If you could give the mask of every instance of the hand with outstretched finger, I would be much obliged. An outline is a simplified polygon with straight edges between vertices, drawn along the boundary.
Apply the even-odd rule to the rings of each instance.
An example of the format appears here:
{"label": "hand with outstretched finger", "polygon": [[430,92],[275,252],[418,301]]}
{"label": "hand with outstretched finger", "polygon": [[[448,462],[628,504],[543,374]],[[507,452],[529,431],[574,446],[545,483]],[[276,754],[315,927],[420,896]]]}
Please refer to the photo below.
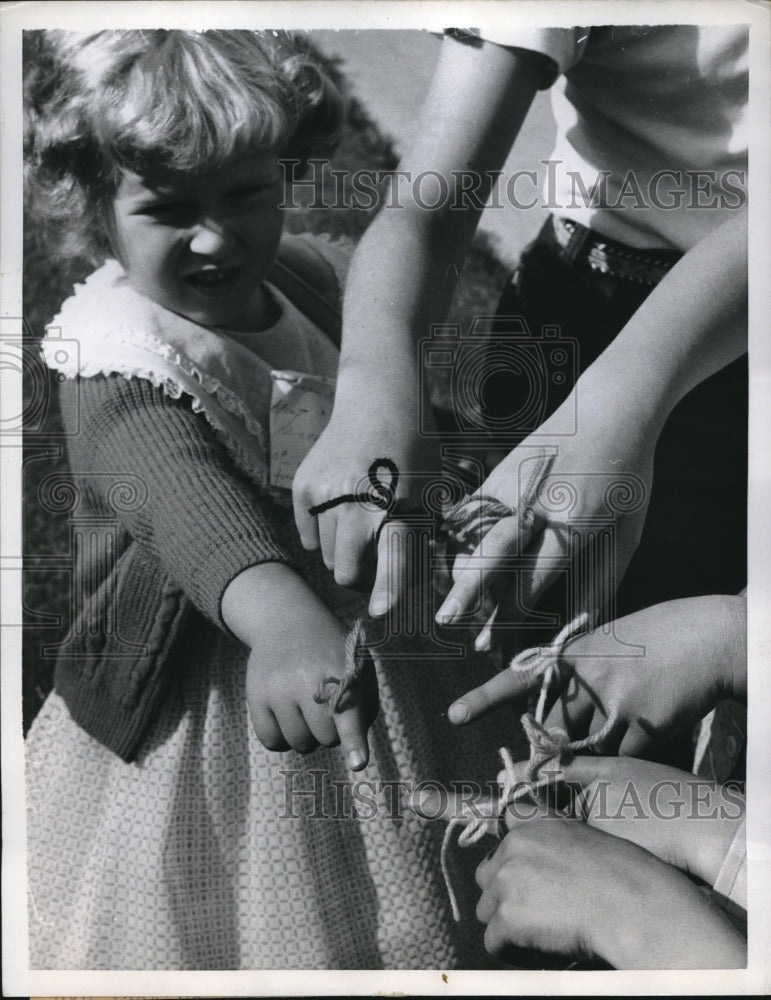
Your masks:
{"label": "hand with outstretched finger", "polygon": [[[558,660],[562,687],[545,721],[546,728],[564,730],[572,740],[598,736],[594,750],[640,757],[651,752],[656,746],[692,726],[726,696],[740,697],[746,688],[746,603],[743,597],[707,596],[662,603],[617,620],[610,626],[570,638]],[[450,721],[459,725],[474,721],[500,705],[526,695],[531,685],[526,675],[506,669],[453,703],[448,710]]]}
{"label": "hand with outstretched finger", "polygon": [[[454,584],[436,618],[446,624],[464,622],[478,625],[477,649],[490,649],[498,635],[524,621],[535,609],[539,600],[560,575],[570,570],[581,583],[573,613],[601,610],[615,591],[639,542],[648,505],[656,436],[626,420],[622,427],[612,420],[586,382],[588,371],[562,406],[494,468],[479,492],[504,504],[511,512],[488,530],[472,555],[456,559],[453,572]],[[597,527],[606,527],[611,519],[613,524],[613,545],[607,545]],[[577,434],[566,433],[578,402]],[[581,561],[587,572],[576,571],[576,561]]]}

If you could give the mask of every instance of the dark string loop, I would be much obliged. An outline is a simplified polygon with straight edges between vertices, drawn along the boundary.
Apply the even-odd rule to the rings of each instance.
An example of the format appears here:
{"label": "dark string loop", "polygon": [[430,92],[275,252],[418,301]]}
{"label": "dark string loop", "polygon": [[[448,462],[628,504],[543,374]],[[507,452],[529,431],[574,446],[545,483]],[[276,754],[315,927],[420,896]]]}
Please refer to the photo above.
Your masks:
{"label": "dark string loop", "polygon": [[[367,473],[370,485],[368,492],[345,494],[309,508],[309,515],[315,516],[344,503],[351,503],[356,502],[372,504],[378,508],[387,512],[396,504],[396,491],[399,479],[399,472],[395,463],[390,458],[377,458],[370,466]],[[383,469],[390,473],[390,482],[385,482],[378,477],[378,472]]]}

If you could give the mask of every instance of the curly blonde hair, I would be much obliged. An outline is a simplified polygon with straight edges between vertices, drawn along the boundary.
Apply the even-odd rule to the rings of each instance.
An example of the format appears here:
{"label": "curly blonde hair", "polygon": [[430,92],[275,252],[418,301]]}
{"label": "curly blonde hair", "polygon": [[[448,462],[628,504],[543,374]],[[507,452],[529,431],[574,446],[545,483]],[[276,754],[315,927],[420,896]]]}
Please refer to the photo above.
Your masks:
{"label": "curly blonde hair", "polygon": [[242,30],[119,30],[88,33],[61,31],[25,31],[25,194],[29,211],[47,228],[49,244],[59,256],[82,257],[99,264],[110,252],[106,219],[120,177],[127,172],[146,178],[159,170],[192,173],[212,171],[245,149],[272,149],[280,156],[301,160],[332,151],[341,134],[345,108],[340,91],[324,69],[294,39],[283,33]]}

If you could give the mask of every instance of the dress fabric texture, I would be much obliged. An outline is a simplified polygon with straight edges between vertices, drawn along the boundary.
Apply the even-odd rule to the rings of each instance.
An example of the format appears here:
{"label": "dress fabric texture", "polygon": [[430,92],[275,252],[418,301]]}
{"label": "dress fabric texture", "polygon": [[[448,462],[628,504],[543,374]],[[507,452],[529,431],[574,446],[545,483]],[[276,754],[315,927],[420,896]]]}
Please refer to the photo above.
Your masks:
{"label": "dress fabric texture", "polygon": [[[379,714],[370,732],[370,765],[353,776],[337,748],[307,754],[267,752],[252,733],[245,692],[246,649],[217,620],[221,589],[246,565],[280,558],[292,563],[338,616],[349,622],[365,609],[361,597],[337,586],[317,555],[300,549],[287,497],[268,483],[266,412],[261,417],[262,439],[249,455],[239,451],[244,435],[227,447],[224,420],[217,426],[216,407],[238,414],[232,399],[215,391],[195,402],[175,384],[173,370],[154,378],[150,366],[140,378],[114,368],[103,353],[86,378],[69,374],[62,398],[76,394],[83,446],[70,449],[87,467],[80,480],[86,509],[99,485],[99,472],[132,465],[125,442],[132,440],[146,471],[147,504],[118,527],[118,551],[141,550],[132,579],[140,589],[171,564],[189,600],[160,664],[163,697],[148,705],[118,693],[113,700],[142,715],[138,749],[111,748],[109,720],[94,720],[102,675],[108,677],[109,658],[72,668],[72,704],[96,738],[75,722],[60,692],[48,697],[26,740],[30,962],[33,969],[388,969],[498,967],[482,946],[482,929],[475,918],[474,868],[485,848],[451,852],[450,863],[465,919],[454,924],[438,860],[444,825],[426,823],[402,808],[403,797],[423,781],[479,783],[494,781],[500,742],[515,743],[516,716],[503,709],[488,721],[457,731],[445,719],[449,702],[494,673],[493,663],[472,653],[452,656],[440,643],[469,641],[453,632],[429,639],[392,638],[378,648]],[[285,301],[268,349],[275,351],[285,327],[306,344],[303,360],[324,357],[323,336]],[[221,541],[212,557],[211,580],[187,551],[205,527]],[[99,311],[110,316],[110,281],[120,290],[124,331],[130,327],[124,284],[115,272],[97,288]],[[267,368],[287,366],[293,358],[271,356]],[[170,329],[164,359],[174,358],[174,331]],[[152,429],[167,427],[160,445]],[[174,493],[168,484],[188,472]],[[133,684],[149,682],[128,669]]]}

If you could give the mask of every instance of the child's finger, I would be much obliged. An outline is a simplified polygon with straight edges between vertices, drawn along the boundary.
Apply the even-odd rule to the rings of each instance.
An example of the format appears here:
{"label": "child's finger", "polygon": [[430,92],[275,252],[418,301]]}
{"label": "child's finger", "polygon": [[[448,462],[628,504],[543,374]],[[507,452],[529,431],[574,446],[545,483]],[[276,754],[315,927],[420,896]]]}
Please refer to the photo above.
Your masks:
{"label": "child's finger", "polygon": [[377,714],[378,700],[377,680],[374,663],[368,660],[356,683],[346,692],[341,708],[334,712],[333,718],[340,741],[341,748],[349,767],[355,771],[362,770],[369,762],[368,731]]}
{"label": "child's finger", "polygon": [[370,601],[369,610],[372,615],[378,617],[386,614],[399,604],[402,598],[407,592],[407,586],[410,579],[415,580],[418,568],[417,553],[411,542],[411,528],[409,524],[395,519],[384,524],[379,537],[375,580]]}
{"label": "child's finger", "polygon": [[[377,551],[377,563],[375,573],[375,579],[369,602],[369,613],[376,618],[388,613],[395,604],[398,587],[398,578],[401,574],[396,572],[393,564],[399,541],[396,522],[383,523],[380,529]],[[385,515],[381,513],[381,522]],[[397,582],[393,583],[396,575]]]}
{"label": "child's finger", "polygon": [[354,771],[360,771],[367,766],[369,759],[369,752],[367,736],[368,727],[365,718],[363,706],[357,705],[335,713],[335,720],[341,748],[350,769]]}
{"label": "child's finger", "polygon": [[487,619],[484,625],[476,637],[474,645],[477,652],[487,652],[491,650],[493,643],[493,628],[499,612],[499,605],[497,605]]}
{"label": "child's finger", "polygon": [[434,783],[430,783],[416,789],[407,800],[406,806],[422,818],[431,821],[437,820],[447,822],[453,819],[466,818],[496,819],[498,812],[498,795],[489,793],[472,796],[447,790]]}
{"label": "child's finger", "polygon": [[532,554],[536,559],[529,572],[525,576],[520,592],[522,603],[518,600],[514,619],[511,624],[517,624],[525,619],[533,610],[542,596],[568,566],[564,543],[555,531],[547,527],[535,542]]}
{"label": "child's finger", "polygon": [[319,543],[324,563],[329,570],[334,570],[335,566],[336,537],[338,522],[338,512],[336,508],[319,514],[317,519]]}
{"label": "child's finger", "polygon": [[436,617],[438,622],[446,624],[455,623],[459,617],[473,612],[483,605],[484,599],[500,576],[512,567],[508,565],[512,552],[519,552],[520,531],[516,518],[508,517],[497,522],[484,537],[471,556],[457,560],[453,573],[454,583]]}
{"label": "child's finger", "polygon": [[522,696],[534,687],[534,681],[524,680],[522,676],[509,669],[505,669],[480,686],[465,693],[462,697],[451,704],[448,710],[448,717],[453,724],[462,725],[474,721],[507,702]]}
{"label": "child's finger", "polygon": [[277,752],[282,752],[290,749],[289,745],[285,739],[274,714],[270,709],[263,707],[256,707],[251,709],[252,724],[258,739],[266,749]]}
{"label": "child's finger", "polygon": [[309,728],[299,707],[290,705],[281,707],[276,716],[285,740],[287,741],[291,748],[300,753],[308,753],[316,749],[319,743]]}
{"label": "child's finger", "polygon": [[571,679],[566,689],[562,692],[545,719],[546,728],[557,728],[566,732],[571,739],[581,739],[590,732],[589,728],[596,705],[575,674]]}
{"label": "child's finger", "polygon": [[304,485],[301,476],[301,469],[294,479],[292,494],[293,507],[295,522],[302,545],[307,550],[316,551],[320,546],[317,517],[310,514],[309,510],[316,502]]}
{"label": "child's finger", "polygon": [[339,736],[332,713],[326,704],[313,702],[311,706],[303,705],[303,716],[306,724],[318,745],[329,748],[340,744]]}
{"label": "child's finger", "polygon": [[382,516],[382,511],[373,512],[358,504],[350,504],[340,510],[337,517],[336,530],[334,542],[334,576],[338,585],[363,590],[371,585],[375,567],[375,555],[372,545],[372,538],[374,527]]}

